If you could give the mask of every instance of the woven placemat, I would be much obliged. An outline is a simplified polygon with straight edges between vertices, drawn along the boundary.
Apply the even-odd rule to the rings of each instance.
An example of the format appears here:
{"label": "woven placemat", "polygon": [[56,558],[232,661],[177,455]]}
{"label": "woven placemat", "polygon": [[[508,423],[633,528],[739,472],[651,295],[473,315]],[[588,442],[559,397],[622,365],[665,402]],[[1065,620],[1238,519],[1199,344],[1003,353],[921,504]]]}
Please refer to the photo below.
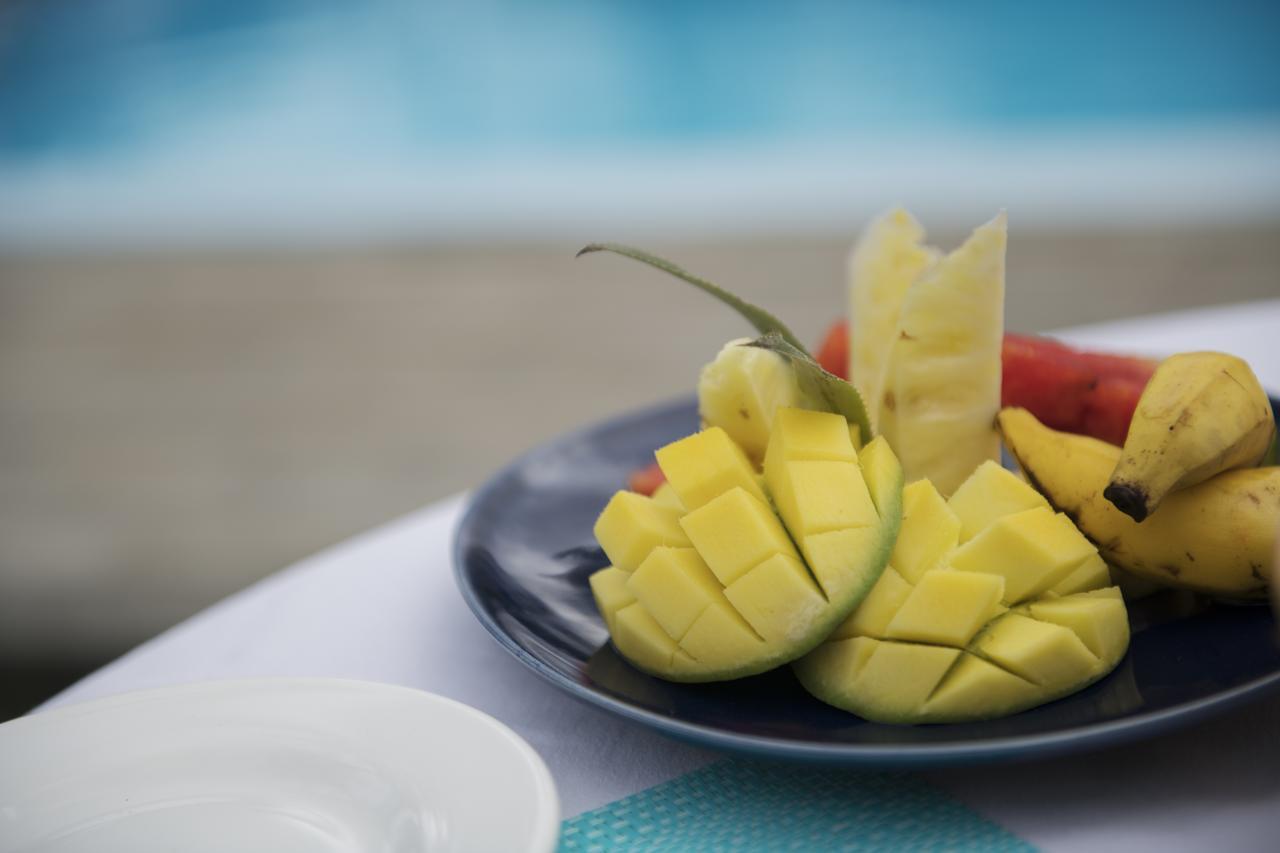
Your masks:
{"label": "woven placemat", "polygon": [[854,771],[729,759],[567,820],[562,827],[561,851],[1029,851],[1035,848],[968,808],[944,792],[910,774]]}

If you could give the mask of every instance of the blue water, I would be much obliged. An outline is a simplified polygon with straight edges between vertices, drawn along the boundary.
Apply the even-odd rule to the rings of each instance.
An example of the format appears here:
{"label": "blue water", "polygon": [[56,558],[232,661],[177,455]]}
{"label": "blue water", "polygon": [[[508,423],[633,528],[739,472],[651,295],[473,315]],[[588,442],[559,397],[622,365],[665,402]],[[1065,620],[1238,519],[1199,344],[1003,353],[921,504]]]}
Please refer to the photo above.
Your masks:
{"label": "blue water", "polygon": [[620,145],[678,146],[723,140],[762,142],[858,137],[953,128],[1053,128],[1059,125],[1191,123],[1270,119],[1280,115],[1280,4],[1252,2],[1183,3],[893,2],[876,3],[618,2],[492,0],[468,3],[310,0],[31,0],[0,6],[0,161],[142,157],[181,145],[297,146],[369,156],[412,156],[432,151],[605,148]]}

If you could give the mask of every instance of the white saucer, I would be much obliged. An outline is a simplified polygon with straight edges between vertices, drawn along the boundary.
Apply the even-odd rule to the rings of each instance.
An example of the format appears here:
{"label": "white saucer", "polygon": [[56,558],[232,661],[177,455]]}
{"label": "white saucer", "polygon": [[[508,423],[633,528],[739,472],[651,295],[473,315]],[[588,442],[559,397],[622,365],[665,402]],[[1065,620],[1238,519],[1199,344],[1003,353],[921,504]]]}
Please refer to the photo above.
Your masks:
{"label": "white saucer", "polygon": [[0,851],[76,853],[83,851],[387,851],[551,851],[559,832],[559,806],[552,779],[540,757],[512,731],[484,714],[449,699],[401,687],[330,679],[266,679],[218,682],[137,692],[40,713],[0,725]]}

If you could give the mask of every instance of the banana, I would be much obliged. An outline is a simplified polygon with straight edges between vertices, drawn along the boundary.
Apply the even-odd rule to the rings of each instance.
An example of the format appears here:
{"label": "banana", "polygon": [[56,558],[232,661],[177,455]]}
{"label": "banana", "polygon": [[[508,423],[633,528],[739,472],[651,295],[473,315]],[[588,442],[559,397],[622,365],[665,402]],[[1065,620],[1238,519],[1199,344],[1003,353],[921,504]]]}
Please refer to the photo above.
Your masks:
{"label": "banana", "polygon": [[1267,453],[1275,432],[1274,416],[1267,396],[1247,363],[1237,357],[1217,352],[1190,352],[1171,356],[1160,364],[1142,394],[1132,420],[1120,457],[1103,495],[1122,512],[1141,523],[1170,492],[1198,484],[1226,470],[1258,465]]}
{"label": "banana", "polygon": [[1272,551],[1280,521],[1280,467],[1234,469],[1169,495],[1141,525],[1119,511],[1101,494],[1121,454],[1120,448],[1089,437],[1060,432],[1045,427],[1026,409],[1006,408],[996,417],[1004,442],[1030,482],[1057,509],[1067,514],[1098,547],[1106,562],[1161,583],[1228,598],[1255,599],[1266,597],[1272,570]]}

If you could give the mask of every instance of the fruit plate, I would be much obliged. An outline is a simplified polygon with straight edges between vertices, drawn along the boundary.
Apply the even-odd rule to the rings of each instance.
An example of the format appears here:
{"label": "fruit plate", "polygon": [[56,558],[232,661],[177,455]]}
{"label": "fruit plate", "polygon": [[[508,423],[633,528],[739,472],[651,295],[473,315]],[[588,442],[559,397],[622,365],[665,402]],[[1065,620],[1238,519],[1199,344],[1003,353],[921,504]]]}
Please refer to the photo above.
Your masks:
{"label": "fruit plate", "polygon": [[1160,593],[1130,605],[1132,641],[1127,655],[1113,674],[1084,691],[1021,714],[982,723],[904,727],[871,723],[810,698],[786,667],[760,676],[718,684],[678,684],[655,679],[632,668],[613,649],[588,587],[587,576],[608,563],[591,535],[595,517],[631,471],[652,461],[653,450],[698,428],[695,401],[687,399],[621,417],[557,439],[519,458],[476,493],[455,535],[455,572],[462,595],[485,628],[522,663],[571,695],[679,739],[718,749],[775,758],[867,766],[928,766],[1039,757],[1142,738],[1198,720],[1280,688],[1280,656],[1275,619],[1269,606],[1210,604],[1184,593]]}

